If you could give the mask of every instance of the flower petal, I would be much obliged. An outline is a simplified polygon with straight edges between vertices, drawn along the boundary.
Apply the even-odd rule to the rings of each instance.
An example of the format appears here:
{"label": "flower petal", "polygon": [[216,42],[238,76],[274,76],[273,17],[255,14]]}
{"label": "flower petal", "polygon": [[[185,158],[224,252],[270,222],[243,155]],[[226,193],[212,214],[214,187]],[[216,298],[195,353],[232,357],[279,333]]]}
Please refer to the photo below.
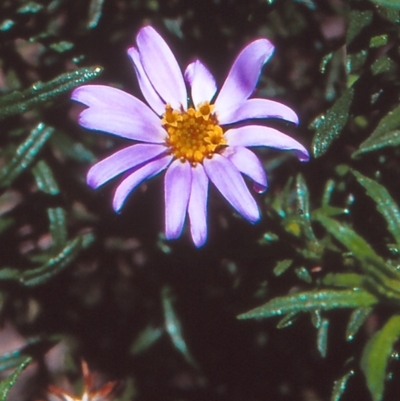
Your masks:
{"label": "flower petal", "polygon": [[125,148],[115,153],[92,166],[87,175],[87,182],[89,186],[95,189],[120,174],[128,170],[136,167],[158,156],[166,150],[166,147],[162,145],[144,144],[136,144]]}
{"label": "flower petal", "polygon": [[235,109],[253,93],[260,75],[262,67],[268,60],[271,56],[274,50],[272,43],[265,39],[260,39],[254,41],[244,48],[235,60],[227,77],[215,102],[215,111],[218,115],[223,114],[225,110]]}
{"label": "flower petal", "polygon": [[165,175],[164,187],[165,189],[165,234],[167,239],[174,239],[180,236],[183,228],[190,195],[190,191],[192,180],[192,169],[189,162],[182,163],[179,159],[174,161],[168,169]]}
{"label": "flower petal", "polygon": [[260,217],[259,209],[254,199],[251,195],[240,173],[233,163],[226,158],[218,154],[214,154],[211,159],[205,158],[204,161],[204,168],[206,173],[209,178],[221,193],[234,208],[245,218],[254,224]]}
{"label": "flower petal", "polygon": [[267,127],[254,125],[251,125],[229,130],[224,134],[229,146],[242,146],[246,147],[257,146],[263,146],[283,150],[290,150],[295,152],[300,161],[309,161],[309,153],[301,144],[289,136],[275,129]]}
{"label": "flower petal", "polygon": [[103,85],[84,85],[77,88],[72,92],[71,99],[84,104],[87,106],[99,109],[103,108],[121,110],[127,113],[138,113],[150,123],[157,124],[160,118],[143,102],[129,94],[119,89]]}
{"label": "flower petal", "polygon": [[200,247],[203,246],[207,238],[207,210],[208,188],[209,181],[203,167],[200,163],[197,163],[195,167],[192,167],[192,182],[188,207],[188,211],[190,222],[191,236],[196,247]]}
{"label": "flower petal", "polygon": [[187,93],[181,70],[172,52],[162,37],[151,27],[148,26],[141,29],[138,34],[136,39],[140,57],[144,70],[152,85],[163,100],[171,105],[174,109],[187,108]]}
{"label": "flower petal", "polygon": [[287,106],[281,103],[272,100],[255,98],[256,99],[249,99],[243,102],[238,108],[229,110],[227,109],[217,115],[219,123],[223,125],[226,124],[230,124],[248,119],[261,118],[279,118],[293,123],[297,125],[299,121],[295,112]]}
{"label": "flower petal", "polygon": [[254,189],[259,193],[263,193],[267,188],[267,180],[265,172],[263,167],[260,161],[256,155],[251,151],[247,148],[238,146],[234,147],[229,146],[224,149],[221,154],[233,163],[238,170],[249,177],[253,180],[255,184]]}
{"label": "flower petal", "polygon": [[157,124],[152,121],[147,121],[146,116],[139,113],[129,113],[121,109],[88,108],[82,111],[79,117],[79,124],[86,128],[110,133],[115,135],[133,140],[152,143],[163,143],[167,135],[166,131],[161,127],[161,120],[158,119]]}
{"label": "flower petal", "polygon": [[165,108],[166,104],[160,97],[152,85],[149,79],[144,71],[140,58],[138,50],[134,47],[128,49],[128,54],[133,62],[136,75],[138,80],[139,86],[144,97],[150,106],[157,114],[161,116],[165,112]]}
{"label": "flower petal", "polygon": [[149,162],[142,167],[136,170],[125,178],[120,184],[117,188],[114,195],[113,204],[113,208],[116,212],[120,211],[128,196],[135,188],[145,180],[153,177],[158,174],[166,168],[170,163],[172,159],[172,155],[168,155]]}
{"label": "flower petal", "polygon": [[196,108],[198,105],[207,101],[211,101],[214,96],[216,92],[217,88],[215,80],[213,76],[207,68],[198,59],[188,65],[185,71],[184,75],[186,82],[188,82],[191,88],[191,94],[193,103]]}

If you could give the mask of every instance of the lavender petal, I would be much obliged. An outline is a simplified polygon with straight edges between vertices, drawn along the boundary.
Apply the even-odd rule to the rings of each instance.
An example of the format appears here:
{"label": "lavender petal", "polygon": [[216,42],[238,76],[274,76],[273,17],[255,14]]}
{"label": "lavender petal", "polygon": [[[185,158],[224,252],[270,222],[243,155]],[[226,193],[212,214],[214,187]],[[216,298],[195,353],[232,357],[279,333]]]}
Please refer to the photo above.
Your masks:
{"label": "lavender petal", "polygon": [[93,108],[92,107],[82,111],[79,117],[79,124],[86,128],[106,132],[125,138],[142,142],[157,143],[164,143],[167,136],[166,132],[161,125],[161,120],[158,119],[157,124],[152,121],[147,120],[146,116],[139,113],[129,113],[121,109],[115,109]]}
{"label": "lavender petal", "polygon": [[190,163],[186,162],[182,162],[178,159],[173,162],[168,169],[165,175],[164,187],[165,191],[165,234],[167,239],[173,239],[178,238],[181,234],[185,220],[190,195],[190,191],[192,180],[192,173]]}
{"label": "lavender petal", "polygon": [[136,167],[158,156],[166,150],[165,146],[161,145],[145,144],[136,144],[125,148],[115,153],[92,166],[87,175],[87,182],[89,186],[95,189],[107,182],[118,175],[128,170]]}
{"label": "lavender petal", "polygon": [[271,56],[274,50],[272,43],[265,39],[260,39],[254,41],[244,48],[235,60],[227,77],[215,102],[215,112],[222,115],[227,110],[234,110],[253,93],[259,78],[263,66]]}
{"label": "lavender petal", "polygon": [[256,155],[251,151],[247,148],[238,146],[234,147],[229,146],[224,149],[221,154],[233,163],[238,170],[242,173],[246,175],[254,181],[257,192],[260,193],[264,192],[267,188],[267,180],[265,172],[263,167],[260,161]]}
{"label": "lavender petal", "polygon": [[213,76],[207,68],[198,59],[187,66],[184,75],[185,79],[188,83],[191,88],[191,94],[193,103],[195,107],[202,103],[209,101],[210,102],[214,96],[216,92],[217,88],[215,80]]}
{"label": "lavender petal", "polygon": [[144,97],[152,109],[160,116],[165,112],[166,103],[162,100],[157,92],[152,85],[143,68],[138,51],[135,47],[131,47],[133,48],[128,49],[128,55],[131,59],[134,65],[135,72],[138,80],[139,86]]}
{"label": "lavender petal", "polygon": [[240,104],[238,108],[230,110],[225,110],[217,116],[220,124],[230,124],[248,119],[263,118],[276,118],[285,120],[293,123],[297,125],[299,121],[295,112],[287,106],[281,103],[272,100],[255,98],[256,99],[249,99]]}
{"label": "lavender petal", "polygon": [[229,146],[242,146],[246,147],[257,146],[263,146],[286,151],[289,150],[294,151],[300,161],[309,161],[309,153],[301,144],[289,136],[275,129],[256,125],[250,125],[229,130],[224,134]]}
{"label": "lavender petal", "polygon": [[191,235],[194,243],[197,248],[203,246],[207,239],[207,210],[208,188],[209,181],[202,165],[199,163],[194,167],[192,169],[192,183],[188,207],[188,211],[190,222]]}
{"label": "lavender petal", "polygon": [[136,39],[141,62],[145,72],[152,85],[163,100],[175,109],[180,110],[182,106],[185,110],[187,107],[187,96],[186,89],[182,73],[176,60],[171,50],[161,36],[151,27],[148,26],[141,29],[138,34]]}
{"label": "lavender petal", "polygon": [[136,170],[125,178],[116,189],[114,196],[113,203],[113,209],[117,212],[119,212],[124,204],[129,194],[140,184],[145,180],[153,177],[158,174],[166,168],[170,163],[172,159],[172,156],[168,155],[149,162],[142,167]]}
{"label": "lavender petal", "polygon": [[226,158],[218,154],[214,154],[211,159],[204,159],[204,168],[206,173],[209,178],[234,209],[245,218],[252,223],[254,223],[259,220],[260,216],[258,207],[254,199],[251,195],[240,173],[233,163]]}

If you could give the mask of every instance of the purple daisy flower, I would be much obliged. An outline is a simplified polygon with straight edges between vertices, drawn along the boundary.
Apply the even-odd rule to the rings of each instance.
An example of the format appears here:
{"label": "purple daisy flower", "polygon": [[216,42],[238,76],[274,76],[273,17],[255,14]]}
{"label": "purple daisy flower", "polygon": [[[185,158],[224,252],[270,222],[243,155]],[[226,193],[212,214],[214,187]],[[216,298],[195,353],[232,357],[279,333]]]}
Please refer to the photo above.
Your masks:
{"label": "purple daisy flower", "polygon": [[[116,152],[93,166],[87,174],[88,185],[95,189],[122,173],[126,173],[114,194],[113,207],[116,212],[120,211],[129,194],[144,181],[166,170],[164,182],[165,196],[165,233],[167,239],[175,239],[181,235],[186,216],[189,215],[191,234],[196,247],[202,246],[207,238],[207,205],[209,181],[210,180],[236,211],[251,223],[255,223],[260,217],[259,209],[241,174],[248,176],[253,181],[256,192],[261,193],[267,189],[267,179],[261,163],[254,153],[246,148],[262,146],[283,150],[293,150],[301,161],[307,161],[309,157],[307,150],[297,141],[275,129],[253,124],[230,129],[223,126],[251,119],[266,118],[279,118],[297,124],[299,119],[293,110],[278,102],[258,98],[248,99],[254,91],[263,66],[270,59],[275,47],[266,39],[255,40],[243,49],[236,59],[220,91],[213,102],[217,89],[215,79],[206,67],[198,59],[188,65],[183,75],[173,54],[164,40],[152,27],[148,26],[141,29],[136,37],[137,47],[128,48],[128,55],[132,59],[141,91],[149,106],[138,99],[116,88],[100,85],[85,85],[74,90],[71,98],[88,106],[79,116],[79,124],[85,128],[102,131],[135,141],[134,144]],[[187,94],[186,83],[190,88],[190,102]]]}

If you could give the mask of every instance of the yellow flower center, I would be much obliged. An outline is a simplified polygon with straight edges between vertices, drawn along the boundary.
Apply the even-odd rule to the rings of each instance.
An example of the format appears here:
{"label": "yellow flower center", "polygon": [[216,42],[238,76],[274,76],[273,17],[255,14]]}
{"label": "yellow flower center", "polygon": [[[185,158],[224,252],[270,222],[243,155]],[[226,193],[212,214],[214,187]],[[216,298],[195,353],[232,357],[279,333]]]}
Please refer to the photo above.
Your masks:
{"label": "yellow flower center", "polygon": [[186,111],[181,111],[173,110],[170,105],[166,105],[166,110],[162,118],[162,124],[168,134],[167,143],[172,154],[183,161],[188,160],[191,164],[201,163],[205,157],[209,157],[218,150],[218,148],[226,143],[222,129],[218,124],[216,116],[212,113],[214,106],[209,104],[209,101],[201,104],[195,109],[191,107]]}

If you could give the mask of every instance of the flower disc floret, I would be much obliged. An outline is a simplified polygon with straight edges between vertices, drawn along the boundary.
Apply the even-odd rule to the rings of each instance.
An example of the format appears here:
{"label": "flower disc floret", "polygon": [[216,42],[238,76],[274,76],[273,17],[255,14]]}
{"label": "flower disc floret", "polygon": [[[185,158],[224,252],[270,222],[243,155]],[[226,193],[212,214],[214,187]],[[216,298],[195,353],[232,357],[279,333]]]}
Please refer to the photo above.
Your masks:
{"label": "flower disc floret", "polygon": [[189,161],[192,165],[203,162],[205,157],[210,157],[224,145],[227,143],[225,138],[223,130],[218,124],[217,117],[212,112],[214,107],[208,102],[204,102],[196,108],[191,107],[186,111],[179,111],[175,110],[169,105],[166,106],[166,110],[162,118],[162,124],[168,135],[166,142],[172,155],[177,159],[184,161]]}

